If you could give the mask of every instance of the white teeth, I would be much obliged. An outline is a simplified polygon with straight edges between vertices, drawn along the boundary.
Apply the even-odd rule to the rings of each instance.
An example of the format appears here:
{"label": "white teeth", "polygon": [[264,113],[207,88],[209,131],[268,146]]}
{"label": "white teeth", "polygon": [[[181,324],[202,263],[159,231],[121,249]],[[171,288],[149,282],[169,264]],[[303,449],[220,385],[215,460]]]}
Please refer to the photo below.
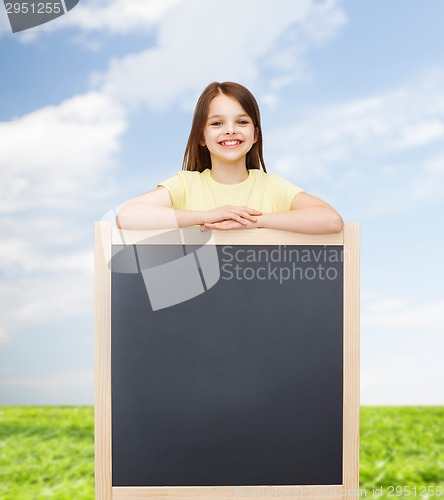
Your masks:
{"label": "white teeth", "polygon": [[220,144],[224,145],[228,145],[228,146],[240,144],[240,142],[238,141],[225,141]]}

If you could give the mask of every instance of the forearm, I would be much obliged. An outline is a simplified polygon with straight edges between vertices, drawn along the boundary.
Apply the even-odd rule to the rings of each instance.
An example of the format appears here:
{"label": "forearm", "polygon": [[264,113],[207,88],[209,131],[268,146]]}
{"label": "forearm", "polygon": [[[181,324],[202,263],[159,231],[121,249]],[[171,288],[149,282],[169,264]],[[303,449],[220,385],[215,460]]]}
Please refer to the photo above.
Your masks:
{"label": "forearm", "polygon": [[342,219],[338,213],[330,208],[320,207],[308,207],[287,211],[289,212],[281,212],[265,213],[257,217],[257,227],[264,228],[284,230],[301,233],[310,234],[323,234],[336,233],[341,231],[343,227],[343,223]]}
{"label": "forearm", "polygon": [[203,216],[203,212],[197,211],[181,210],[138,202],[133,202],[122,208],[117,215],[116,220],[117,227],[121,229],[139,230],[150,229],[170,229],[191,226],[204,223]]}

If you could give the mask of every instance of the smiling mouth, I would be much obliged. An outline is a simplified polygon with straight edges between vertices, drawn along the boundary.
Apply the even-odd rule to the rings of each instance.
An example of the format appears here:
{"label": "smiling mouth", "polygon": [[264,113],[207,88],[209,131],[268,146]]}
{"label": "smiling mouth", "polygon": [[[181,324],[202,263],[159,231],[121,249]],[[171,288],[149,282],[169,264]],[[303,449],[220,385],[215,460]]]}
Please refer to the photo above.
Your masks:
{"label": "smiling mouth", "polygon": [[244,141],[235,140],[231,140],[229,141],[223,141],[219,143],[221,145],[227,147],[234,147],[239,145]]}

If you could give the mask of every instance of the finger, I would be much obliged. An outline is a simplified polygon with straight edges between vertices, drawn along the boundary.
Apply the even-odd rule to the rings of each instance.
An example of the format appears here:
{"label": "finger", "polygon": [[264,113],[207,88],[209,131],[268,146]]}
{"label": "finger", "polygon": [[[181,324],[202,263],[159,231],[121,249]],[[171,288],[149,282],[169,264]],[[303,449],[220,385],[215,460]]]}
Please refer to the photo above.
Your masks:
{"label": "finger", "polygon": [[224,230],[237,229],[235,228],[245,227],[240,223],[232,219],[229,220],[226,220],[222,222],[210,223],[205,223],[205,226],[209,228],[209,229]]}
{"label": "finger", "polygon": [[223,229],[230,230],[241,229],[245,229],[245,225],[241,224],[236,221],[232,220],[229,224],[224,225]]}
{"label": "finger", "polygon": [[233,211],[230,215],[229,219],[235,220],[235,221],[239,222],[244,225],[247,224],[246,220],[249,220],[253,222],[257,222],[256,221],[253,216],[252,216],[247,212],[240,210],[236,210],[238,211]]}
{"label": "finger", "polygon": [[[255,214],[256,215],[261,215],[261,212],[252,214],[248,211],[249,209],[245,210],[236,212],[247,220],[252,220],[250,221],[256,222]],[[254,213],[255,212],[259,212],[257,210],[251,209]]]}
{"label": "finger", "polygon": [[256,222],[257,220],[255,216],[249,214],[249,213],[245,213],[240,216],[243,217],[243,219],[250,220],[248,221]]}
{"label": "finger", "polygon": [[255,214],[257,215],[262,214],[262,211],[258,210],[248,207],[245,207],[244,205],[243,209],[247,211],[247,212],[251,214]]}
{"label": "finger", "polygon": [[211,229],[222,230],[226,229],[230,229],[231,227],[228,225],[224,223],[215,223]]}
{"label": "finger", "polygon": [[246,219],[240,216],[238,216],[233,219],[243,225],[247,225],[247,221],[245,220]]}
{"label": "finger", "polygon": [[246,224],[246,222],[244,222],[244,214],[239,210],[233,210],[231,213],[227,214],[225,218],[224,219],[225,221],[229,221],[232,220],[238,222],[242,224]]}

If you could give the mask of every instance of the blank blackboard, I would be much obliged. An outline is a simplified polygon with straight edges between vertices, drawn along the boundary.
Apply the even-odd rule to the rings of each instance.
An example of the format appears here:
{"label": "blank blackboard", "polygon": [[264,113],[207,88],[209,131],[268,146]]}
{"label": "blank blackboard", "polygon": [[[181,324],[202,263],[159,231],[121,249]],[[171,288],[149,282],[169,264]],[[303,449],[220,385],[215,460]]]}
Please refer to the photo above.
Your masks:
{"label": "blank blackboard", "polygon": [[[270,262],[269,256],[277,255],[278,246],[262,246],[260,255],[253,246],[217,247],[220,260],[226,267],[216,286],[192,299],[159,311],[152,311],[141,274],[112,273],[112,396],[113,486],[198,486],[309,484],[342,484],[343,296],[342,262],[323,262],[321,248],[314,246],[298,246],[298,255],[288,245],[286,255],[294,258],[289,262]],[[328,266],[330,278],[320,279],[313,271],[314,258],[318,258],[316,264]],[[298,271],[289,280],[281,268]],[[172,253],[168,246],[156,247],[160,253]],[[342,252],[341,247],[329,247],[329,254]],[[235,253],[243,257],[234,267]],[[295,260],[304,256],[305,262]]]}
{"label": "blank blackboard", "polygon": [[[152,232],[118,231],[103,223],[96,224],[96,329],[95,378],[96,498],[100,500],[133,498],[216,498],[223,500],[240,496],[300,495],[281,489],[290,486],[319,488],[308,493],[313,499],[351,499],[359,485],[359,224],[346,222],[344,232],[338,235],[300,235],[272,230],[213,232],[220,268],[219,281],[190,299],[156,310],[139,267],[149,250],[147,243]],[[155,253],[166,261],[196,251],[199,245],[156,244]],[[115,257],[126,251],[138,255],[138,264],[121,273],[122,261]]]}

